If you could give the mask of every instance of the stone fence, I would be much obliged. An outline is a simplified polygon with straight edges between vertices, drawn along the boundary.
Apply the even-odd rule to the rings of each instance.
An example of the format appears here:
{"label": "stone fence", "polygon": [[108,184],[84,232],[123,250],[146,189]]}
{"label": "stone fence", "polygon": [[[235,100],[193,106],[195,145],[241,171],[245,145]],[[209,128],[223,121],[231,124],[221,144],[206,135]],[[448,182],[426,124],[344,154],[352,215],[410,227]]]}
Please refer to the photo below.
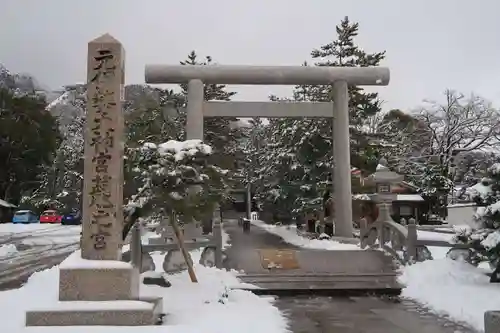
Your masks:
{"label": "stone fence", "polygon": [[389,253],[402,264],[410,264],[414,262],[423,261],[432,258],[431,254],[427,247],[429,246],[440,247],[450,247],[452,251],[458,250],[463,251],[469,251],[470,246],[466,244],[453,244],[443,240],[418,239],[418,228],[415,219],[409,219],[407,225],[405,226],[392,220],[388,214],[384,214],[386,218],[380,218],[368,225],[364,219],[360,224],[360,244],[361,248],[371,248],[378,247]]}
{"label": "stone fence", "polygon": [[[178,242],[171,227],[164,226],[164,229],[159,237],[149,237],[147,244],[143,244],[142,239],[143,229],[139,224],[135,224],[132,230],[130,246],[130,251],[123,253],[123,260],[132,262],[133,265],[140,268],[141,273],[147,271],[155,269],[151,254],[153,252],[158,252],[165,253],[163,264],[163,270],[167,273],[173,273],[187,269],[187,266],[181,253]],[[223,253],[222,226],[220,218],[214,217],[213,229],[211,234],[203,234],[201,227],[194,223],[188,224],[182,228],[185,248],[189,251],[203,248],[199,263],[205,266],[222,268],[223,264]]]}

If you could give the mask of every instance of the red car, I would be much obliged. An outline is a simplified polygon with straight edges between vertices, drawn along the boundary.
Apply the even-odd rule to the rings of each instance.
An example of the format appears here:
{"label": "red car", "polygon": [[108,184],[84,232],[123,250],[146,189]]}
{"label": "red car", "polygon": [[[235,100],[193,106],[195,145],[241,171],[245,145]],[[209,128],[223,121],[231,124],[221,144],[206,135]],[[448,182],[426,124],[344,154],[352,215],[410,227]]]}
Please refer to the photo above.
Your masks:
{"label": "red car", "polygon": [[54,210],[47,210],[43,212],[40,217],[40,223],[61,223],[63,217]]}

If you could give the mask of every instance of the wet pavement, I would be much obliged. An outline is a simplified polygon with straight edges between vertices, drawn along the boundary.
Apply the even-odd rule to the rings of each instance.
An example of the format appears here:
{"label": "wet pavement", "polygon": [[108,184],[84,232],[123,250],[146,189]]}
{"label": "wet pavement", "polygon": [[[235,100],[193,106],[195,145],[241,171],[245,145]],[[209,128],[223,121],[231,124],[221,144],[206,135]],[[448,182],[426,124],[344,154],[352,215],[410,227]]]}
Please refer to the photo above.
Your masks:
{"label": "wet pavement", "polygon": [[[311,296],[277,297],[276,306],[285,313],[289,319],[291,331],[295,333],[383,333],[477,333],[477,331],[443,317],[438,316],[413,301],[397,297],[331,297],[310,295]],[[238,265],[237,259],[243,253],[259,248],[296,249],[300,249],[285,242],[281,237],[271,234],[260,228],[252,225],[250,232],[245,234],[234,219],[225,223],[224,228],[230,237],[231,247],[226,250],[227,257],[225,261],[226,267],[240,270],[244,268]]]}

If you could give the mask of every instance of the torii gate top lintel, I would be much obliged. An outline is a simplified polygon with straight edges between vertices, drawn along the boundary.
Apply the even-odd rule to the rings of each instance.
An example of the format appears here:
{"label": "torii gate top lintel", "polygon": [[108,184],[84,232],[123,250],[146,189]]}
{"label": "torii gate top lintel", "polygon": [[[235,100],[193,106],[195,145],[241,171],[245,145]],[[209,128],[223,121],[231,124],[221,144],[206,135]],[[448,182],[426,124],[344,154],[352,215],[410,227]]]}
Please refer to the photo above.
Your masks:
{"label": "torii gate top lintel", "polygon": [[261,85],[298,85],[302,84],[321,85],[332,84],[338,81],[343,81],[355,85],[370,85],[383,86],[388,85],[390,78],[390,72],[388,68],[382,67],[344,67],[310,66],[253,66],[231,65],[211,65],[207,66],[201,65],[146,65],[145,74],[145,82],[153,84],[174,84],[187,83],[191,80],[198,79],[207,84]]}

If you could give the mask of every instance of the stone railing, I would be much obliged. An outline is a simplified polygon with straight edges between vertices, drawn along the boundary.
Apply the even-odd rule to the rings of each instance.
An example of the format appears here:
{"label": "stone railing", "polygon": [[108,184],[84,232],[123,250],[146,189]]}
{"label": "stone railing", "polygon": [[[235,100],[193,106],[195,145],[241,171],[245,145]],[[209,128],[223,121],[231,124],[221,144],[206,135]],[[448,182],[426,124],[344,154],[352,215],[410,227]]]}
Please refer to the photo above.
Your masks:
{"label": "stone railing", "polygon": [[[142,227],[137,223],[132,229],[130,244],[130,251],[123,253],[123,261],[129,261],[142,272],[150,270],[154,270],[154,264],[150,253],[155,252],[161,252],[166,254],[163,263],[163,268],[166,273],[183,270],[187,268],[180,254],[180,248],[173,232],[167,233],[163,235],[165,237],[150,238],[147,244],[142,244]],[[203,248],[200,260],[200,264],[207,266],[223,267],[223,253],[222,226],[220,218],[214,215],[214,219],[212,233],[207,235],[203,234],[200,227],[192,227],[184,231],[184,245],[187,251]],[[175,257],[180,258],[176,264]]]}
{"label": "stone railing", "polygon": [[486,311],[484,315],[484,333],[499,333],[500,331],[500,311]]}
{"label": "stone railing", "polygon": [[408,264],[433,258],[427,246],[448,247],[453,248],[449,251],[461,249],[467,249],[470,247],[465,244],[453,244],[443,240],[418,239],[418,227],[415,220],[410,218],[406,227],[392,220],[390,216],[388,205],[383,204],[379,206],[380,212],[379,217],[376,221],[368,225],[364,219],[360,224],[360,244],[361,248],[380,248],[390,254],[402,264]]}
{"label": "stone railing", "polygon": [[418,260],[417,249],[417,232],[415,224],[409,224],[407,228],[391,220],[380,220],[380,219],[366,226],[366,220],[361,221],[360,230],[360,245],[362,249],[367,248],[380,248],[391,255],[402,264],[410,263]]}

